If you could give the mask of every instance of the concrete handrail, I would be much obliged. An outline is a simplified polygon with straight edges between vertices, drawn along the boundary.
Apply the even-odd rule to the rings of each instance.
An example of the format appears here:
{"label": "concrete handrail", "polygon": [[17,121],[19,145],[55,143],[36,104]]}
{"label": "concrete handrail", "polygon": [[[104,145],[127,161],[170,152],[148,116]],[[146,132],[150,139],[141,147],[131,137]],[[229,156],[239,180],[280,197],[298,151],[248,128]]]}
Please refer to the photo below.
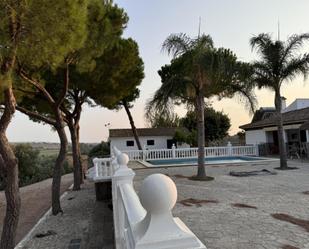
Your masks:
{"label": "concrete handrail", "polygon": [[113,206],[114,216],[115,233],[116,249],[123,249],[199,249],[206,248],[181,220],[173,217],[171,211],[175,205],[177,200],[177,189],[175,184],[172,179],[162,174],[156,174],[148,176],[142,183],[140,192],[138,196],[133,187],[133,180],[135,173],[127,167],[129,159],[126,154],[118,154],[116,163],[120,164],[112,179]]}

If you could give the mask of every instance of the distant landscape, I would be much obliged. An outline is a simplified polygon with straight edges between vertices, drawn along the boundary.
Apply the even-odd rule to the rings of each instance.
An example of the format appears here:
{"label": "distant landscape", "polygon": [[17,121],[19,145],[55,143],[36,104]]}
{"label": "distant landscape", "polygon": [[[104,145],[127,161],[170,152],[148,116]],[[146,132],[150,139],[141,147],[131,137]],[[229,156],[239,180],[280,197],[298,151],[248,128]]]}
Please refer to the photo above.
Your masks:
{"label": "distant landscape", "polygon": [[[59,143],[41,142],[20,142],[15,143],[12,143],[12,145],[24,144],[28,144],[32,146],[31,147],[40,151],[40,155],[47,156],[52,156],[57,155],[59,151],[60,145]],[[80,143],[81,151],[81,152],[83,155],[88,154],[88,153],[91,149],[97,145],[97,143]],[[71,155],[71,144],[69,144],[68,149],[68,155]]]}

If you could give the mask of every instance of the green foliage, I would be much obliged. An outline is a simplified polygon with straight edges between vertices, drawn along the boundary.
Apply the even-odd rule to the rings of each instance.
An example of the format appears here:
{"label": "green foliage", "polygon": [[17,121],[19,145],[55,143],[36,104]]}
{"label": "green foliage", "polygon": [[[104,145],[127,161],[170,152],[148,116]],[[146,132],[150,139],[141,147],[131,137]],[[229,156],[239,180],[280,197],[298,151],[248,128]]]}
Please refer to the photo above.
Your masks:
{"label": "green foliage", "polygon": [[[46,64],[53,68],[63,62],[68,53],[73,51],[81,47],[85,41],[87,34],[86,24],[87,16],[88,0],[61,0],[51,1],[45,0],[41,1],[33,0],[27,1],[23,0],[17,1],[10,0],[6,1],[1,1],[0,8],[1,25],[0,26],[0,38],[1,50],[0,58],[6,56],[15,45],[17,48],[17,56],[20,63],[29,66],[39,67]],[[13,45],[9,28],[13,21],[18,26],[16,34],[17,39]]]}
{"label": "green foliage", "polygon": [[253,62],[252,65],[254,69],[253,82],[260,88],[268,88],[280,94],[280,90],[282,83],[292,80],[299,75],[303,75],[305,79],[308,75],[309,69],[309,53],[302,53],[301,50],[305,42],[309,40],[309,33],[305,33],[300,35],[291,35],[286,42],[279,40],[272,40],[272,37],[268,34],[263,33],[251,38],[250,43],[251,47],[256,50],[260,58],[260,60]]}
{"label": "green foliage", "polygon": [[100,105],[111,109],[118,108],[124,98],[133,99],[138,96],[136,89],[141,82],[144,76],[143,70],[144,70],[143,62],[139,55],[138,46],[136,42],[130,38],[128,39],[121,39],[101,57],[96,60],[97,67],[96,68],[92,75],[92,80],[93,84],[90,84],[89,94],[96,103]]}
{"label": "green foliage", "polygon": [[196,138],[197,136],[196,131],[187,132],[183,131],[185,130],[177,129],[173,138],[173,140],[177,141],[178,144],[186,143],[192,146],[196,144]]}
{"label": "green foliage", "polygon": [[91,144],[84,143],[80,143],[79,145],[80,147],[80,151],[82,155],[88,155],[95,145]]}
{"label": "green foliage", "polygon": [[[119,79],[112,79],[108,77],[119,77],[119,74],[123,74],[127,71],[124,71],[128,64],[124,65],[124,61],[130,64],[135,65],[133,52],[138,54],[138,49],[136,44],[132,39],[122,40],[120,37],[126,25],[128,18],[124,11],[111,1],[89,0],[88,10],[86,24],[85,41],[80,48],[76,49],[67,55],[73,59],[69,67],[69,89],[64,104],[64,108],[74,114],[74,118],[81,115],[75,108],[79,105],[81,110],[81,106],[85,103],[94,103],[90,98],[95,99],[99,92],[107,98],[113,94],[108,91],[115,82],[119,85]],[[46,89],[54,99],[58,99],[63,90],[64,80],[64,68],[58,66],[56,69],[38,70],[40,81],[44,84]],[[53,118],[54,114],[50,106],[39,92],[34,95],[29,95],[19,104],[27,109],[41,114],[49,118]],[[109,65],[112,60],[116,64],[111,67],[104,69],[105,66]],[[128,82],[122,82],[123,87],[127,90],[126,86],[131,84]],[[101,79],[100,75],[102,69],[106,70]],[[35,121],[41,122],[41,120],[30,118]],[[118,88],[114,94],[121,92]],[[99,60],[104,60],[102,65]],[[120,95],[116,100],[119,101]]]}
{"label": "green foliage", "polygon": [[[214,110],[212,107],[207,106],[204,110],[205,134],[205,140],[206,144],[213,141],[220,140],[227,136],[231,125],[230,120],[228,116],[222,112]],[[196,113],[193,111],[188,111],[186,116],[180,119],[179,124],[180,126],[188,129],[189,133],[185,132],[184,134],[180,129],[174,138],[178,141],[185,142],[193,146],[197,146],[197,124]]]}
{"label": "green foliage", "polygon": [[87,28],[87,12],[89,1],[87,0],[63,0],[51,1],[45,0],[41,1],[33,0],[28,2],[27,10],[24,14],[24,23],[26,31],[21,38],[23,42],[19,49],[19,54],[18,58],[27,66],[38,67],[42,65],[47,65],[54,68],[63,63],[68,54],[73,52],[82,47],[86,39],[88,31]]}
{"label": "green foliage", "polygon": [[33,148],[31,145],[27,144],[19,144],[14,147],[14,151],[16,156],[18,160],[19,174],[19,179],[21,183],[31,182],[32,178],[35,174],[37,167],[39,159],[39,150]]}
{"label": "green foliage", "polygon": [[78,69],[77,71],[84,72],[90,72],[94,70],[96,65],[95,59],[103,55],[106,49],[111,48],[120,37],[128,21],[128,17],[122,8],[120,8],[111,1],[92,0],[89,5],[88,10],[88,18],[87,27],[88,33],[87,40],[83,47],[78,51],[78,61],[77,65]]}
{"label": "green foliage", "polygon": [[175,56],[171,63],[162,67],[158,72],[161,78],[162,85],[156,92],[153,98],[148,104],[146,112],[149,112],[153,108],[159,110],[165,110],[170,108],[174,104],[184,103],[195,107],[198,94],[202,92],[205,98],[216,96],[220,98],[226,97],[230,98],[236,95],[240,97],[247,103],[250,110],[253,111],[255,108],[255,99],[252,91],[253,87],[250,80],[252,69],[249,64],[238,61],[236,55],[228,49],[222,48],[214,48],[213,43],[209,36],[204,35],[196,39],[192,39],[182,34],[178,35],[172,35],[168,37],[164,44],[164,48]]}
{"label": "green foliage", "polygon": [[[19,174],[19,183],[20,187],[35,183],[53,177],[53,170],[57,155],[48,155],[40,154],[40,151],[38,149],[34,149],[30,144],[19,144],[14,147],[14,151],[16,156],[18,160]],[[68,165],[68,161],[66,161],[63,168],[63,174],[67,174],[72,172],[72,166]],[[3,186],[1,186],[1,178],[0,180],[0,189],[3,189]]]}
{"label": "green foliage", "polygon": [[179,127],[180,125],[180,120],[179,116],[175,113],[171,111],[169,112],[162,112],[158,110],[153,109],[151,112],[146,113],[145,118],[146,116],[146,120],[150,127],[154,128],[165,127]]}
{"label": "green foliage", "polygon": [[[40,1],[34,0],[6,0],[0,2],[0,64],[1,70],[3,65],[11,65],[8,72],[0,70],[0,91],[2,92],[3,88],[13,84],[14,89],[23,88],[24,91],[15,92],[18,101],[28,90],[21,86],[22,82],[16,78],[21,68],[37,79],[41,78],[40,72],[48,69],[53,70],[64,65],[65,60],[84,45],[88,32],[87,28],[88,6],[92,0],[56,0],[52,1],[44,0]],[[18,69],[16,64],[15,61],[18,61]],[[44,80],[39,82],[44,85]],[[0,94],[0,101],[2,97]]]}
{"label": "green foliage", "polygon": [[99,157],[106,157],[110,155],[110,144],[106,142],[102,141],[101,143],[93,147],[88,154],[88,157],[91,161],[92,158]]}

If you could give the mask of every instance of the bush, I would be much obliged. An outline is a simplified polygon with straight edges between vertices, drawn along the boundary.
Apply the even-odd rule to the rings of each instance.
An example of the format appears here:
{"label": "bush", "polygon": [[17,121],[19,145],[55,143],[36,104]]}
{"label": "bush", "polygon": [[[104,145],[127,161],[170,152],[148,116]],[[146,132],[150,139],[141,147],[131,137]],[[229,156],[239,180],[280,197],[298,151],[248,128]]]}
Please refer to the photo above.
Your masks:
{"label": "bush", "polygon": [[92,159],[96,157],[101,158],[105,157],[110,156],[110,144],[107,142],[102,141],[101,143],[95,146],[89,151],[88,156],[88,160],[89,164],[87,165],[92,165]]}
{"label": "bush", "polygon": [[[57,156],[53,155],[41,155],[39,158],[37,168],[37,170],[34,176],[34,180],[33,183],[41,181],[53,177],[53,170],[54,166]],[[68,161],[66,161],[62,170],[62,174],[66,174],[71,173],[73,169],[69,165]]]}
{"label": "bush", "polygon": [[35,175],[37,171],[39,159],[39,150],[35,149],[29,144],[19,144],[14,147],[15,156],[16,156],[18,160],[19,176],[20,185],[26,185],[33,182],[33,178]]}
{"label": "bush", "polygon": [[88,158],[101,157],[105,157],[110,155],[110,144],[108,142],[104,142],[102,141],[101,143],[95,146],[90,150],[88,154]]}
{"label": "bush", "polygon": [[82,143],[78,144],[80,145],[80,151],[82,155],[88,155],[90,151],[94,148],[94,145],[92,144]]}
{"label": "bush", "polygon": [[[16,156],[18,160],[19,176],[19,185],[20,187],[32,184],[52,177],[53,175],[53,170],[57,155],[40,155],[40,151],[38,149],[34,149],[30,144],[19,144],[14,147],[14,151]],[[62,174],[67,174],[72,172],[73,168],[69,165],[68,161],[66,161],[63,168]],[[3,179],[0,178],[0,190],[3,190],[4,186],[3,185]]]}

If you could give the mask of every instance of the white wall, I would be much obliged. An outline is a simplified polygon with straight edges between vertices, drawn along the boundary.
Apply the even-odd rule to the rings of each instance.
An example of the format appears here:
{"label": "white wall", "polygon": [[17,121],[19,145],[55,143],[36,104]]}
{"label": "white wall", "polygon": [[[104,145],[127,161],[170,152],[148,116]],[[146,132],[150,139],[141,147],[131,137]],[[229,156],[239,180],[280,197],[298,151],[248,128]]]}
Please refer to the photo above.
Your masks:
{"label": "white wall", "polygon": [[[172,139],[174,138],[171,136],[153,136],[141,137],[140,135],[139,139],[142,147],[143,149],[145,145],[147,149],[166,149],[167,147],[167,140]],[[120,150],[138,150],[134,137],[118,137],[116,138],[112,137],[111,139],[110,137],[111,147],[115,146]],[[126,143],[129,139],[130,140],[134,141],[134,145],[132,148],[131,146],[127,147],[126,144]],[[147,146],[147,140],[154,140],[154,145],[152,146]],[[181,148],[182,147],[189,147],[188,145],[182,144]]]}
{"label": "white wall", "polygon": [[[254,144],[268,143],[272,143],[274,142],[273,139],[272,134],[270,131],[263,129],[259,129],[261,130],[250,130],[245,132],[246,136],[246,143],[247,145]],[[287,136],[287,132],[288,128],[284,127],[284,141],[286,144],[288,140]],[[277,130],[276,126],[273,130]],[[309,141],[308,139],[309,137],[309,132],[307,140]]]}
{"label": "white wall", "polygon": [[267,142],[266,133],[264,130],[260,129],[261,130],[250,130],[245,132],[246,138],[246,144],[249,145],[253,145],[258,144],[265,143]]}

